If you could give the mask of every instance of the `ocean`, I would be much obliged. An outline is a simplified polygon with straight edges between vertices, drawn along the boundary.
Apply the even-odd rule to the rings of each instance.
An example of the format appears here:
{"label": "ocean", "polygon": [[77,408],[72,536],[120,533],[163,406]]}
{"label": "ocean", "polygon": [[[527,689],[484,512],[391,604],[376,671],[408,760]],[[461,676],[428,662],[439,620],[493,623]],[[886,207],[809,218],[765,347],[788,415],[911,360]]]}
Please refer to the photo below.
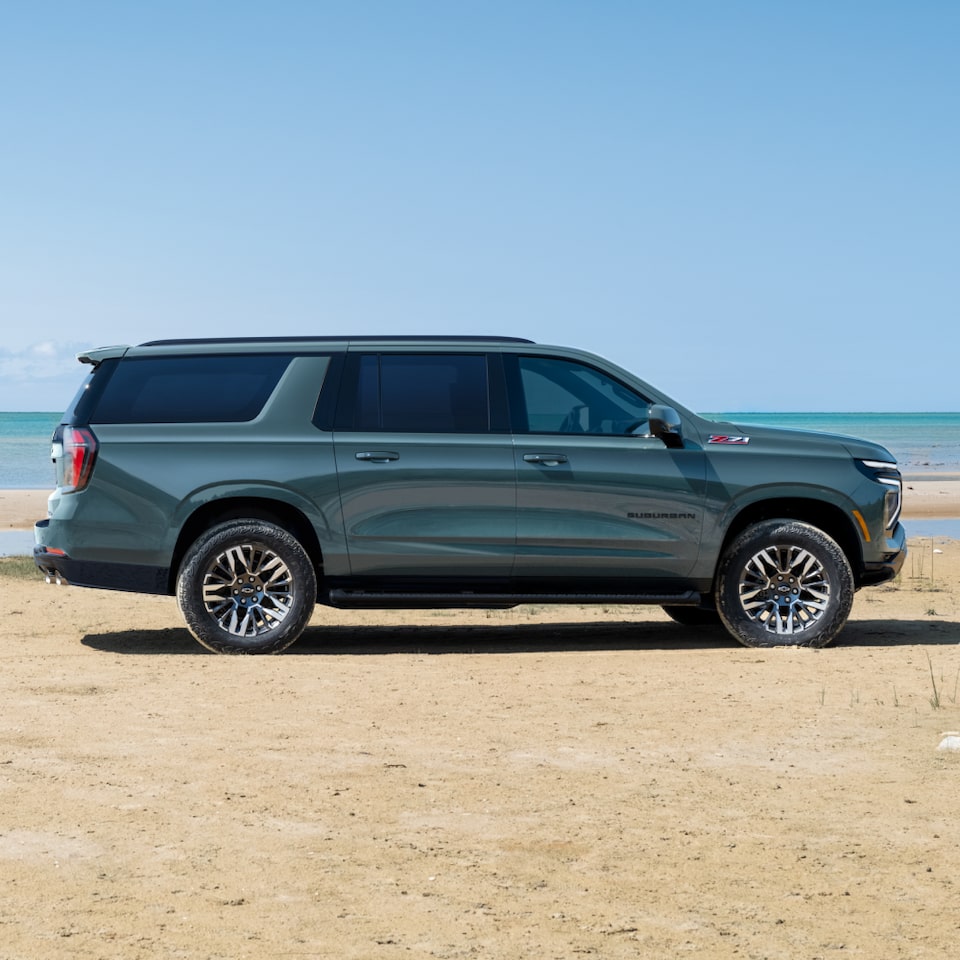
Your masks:
{"label": "ocean", "polygon": [[[904,474],[943,473],[960,473],[960,413],[805,413],[742,412],[704,414],[710,419],[729,421],[744,426],[753,424],[817,430],[864,438],[882,444],[895,456]],[[60,420],[61,413],[0,413],[0,489],[53,489],[54,471],[50,458],[50,441],[53,430]]]}
{"label": "ocean", "polygon": [[52,489],[55,484],[54,468],[51,459],[51,438],[54,428],[60,421],[62,414],[42,412],[18,413],[0,412],[0,489]]}

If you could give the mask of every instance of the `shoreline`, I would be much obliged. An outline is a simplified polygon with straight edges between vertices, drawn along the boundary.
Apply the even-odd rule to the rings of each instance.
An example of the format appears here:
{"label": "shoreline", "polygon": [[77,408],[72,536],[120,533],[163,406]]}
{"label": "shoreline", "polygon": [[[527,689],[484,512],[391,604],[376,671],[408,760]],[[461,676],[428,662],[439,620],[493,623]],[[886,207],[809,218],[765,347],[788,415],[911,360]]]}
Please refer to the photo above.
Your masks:
{"label": "shoreline", "polygon": [[[960,473],[904,474],[904,502],[902,520],[947,520],[960,519]],[[35,522],[47,516],[47,502],[51,489],[0,489],[0,530],[32,530]]]}

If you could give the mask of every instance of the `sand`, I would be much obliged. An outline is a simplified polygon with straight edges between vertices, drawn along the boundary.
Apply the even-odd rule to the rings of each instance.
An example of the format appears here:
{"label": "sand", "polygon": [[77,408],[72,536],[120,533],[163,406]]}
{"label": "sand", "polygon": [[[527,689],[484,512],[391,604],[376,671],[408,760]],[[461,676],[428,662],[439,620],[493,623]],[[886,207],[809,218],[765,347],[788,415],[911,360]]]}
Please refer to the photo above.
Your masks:
{"label": "sand", "polygon": [[903,515],[905,519],[938,518],[960,518],[960,479],[952,475],[944,476],[933,474],[926,475],[910,476],[904,477],[904,504]]}
{"label": "sand", "polygon": [[[0,623],[0,960],[35,958],[504,958],[948,958],[957,952],[960,751],[937,749],[960,724],[960,541],[912,540],[910,558],[896,583],[862,591],[837,645],[823,650],[745,650],[719,631],[681,628],[654,608],[521,608],[511,611],[339,612],[320,607],[302,640],[281,657],[235,658],[208,655],[187,635],[172,599],[52,586],[13,575],[14,561],[0,561],[5,614]],[[959,516],[956,481],[915,481],[906,501],[911,515]],[[0,493],[0,525],[18,527],[42,515],[46,492]]]}
{"label": "sand", "polygon": [[47,500],[50,494],[50,490],[22,490],[0,489],[0,530],[31,530],[36,521],[47,516]]}

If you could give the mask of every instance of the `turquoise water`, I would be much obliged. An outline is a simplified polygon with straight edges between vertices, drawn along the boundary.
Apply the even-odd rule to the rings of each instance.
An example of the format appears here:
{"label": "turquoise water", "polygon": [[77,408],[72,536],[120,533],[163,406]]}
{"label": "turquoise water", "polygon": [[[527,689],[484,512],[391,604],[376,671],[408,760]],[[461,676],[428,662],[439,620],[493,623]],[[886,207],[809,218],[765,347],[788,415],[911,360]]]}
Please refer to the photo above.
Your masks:
{"label": "turquoise water", "polygon": [[[742,412],[734,413],[705,414],[708,418],[729,421],[742,425],[759,424],[818,430],[860,437],[880,443],[894,455],[905,473],[942,472],[960,472],[960,413],[790,413]],[[45,412],[31,413],[0,413],[0,489],[45,489],[54,486],[54,472],[50,457],[50,437],[62,414]]]}
{"label": "turquoise water", "polygon": [[55,484],[54,468],[51,459],[51,438],[54,428],[60,421],[62,414],[45,412],[27,413],[0,413],[0,489],[52,489]]}

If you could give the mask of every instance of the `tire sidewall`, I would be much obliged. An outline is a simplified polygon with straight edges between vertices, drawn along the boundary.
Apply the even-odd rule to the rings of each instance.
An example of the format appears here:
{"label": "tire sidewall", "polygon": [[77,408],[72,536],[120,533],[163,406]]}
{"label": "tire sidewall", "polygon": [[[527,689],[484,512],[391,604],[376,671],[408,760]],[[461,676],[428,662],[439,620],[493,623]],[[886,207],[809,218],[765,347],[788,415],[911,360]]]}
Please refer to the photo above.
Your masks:
{"label": "tire sidewall", "polygon": [[[194,638],[206,648],[218,653],[245,654],[277,653],[294,643],[307,625],[314,609],[317,593],[316,571],[311,559],[299,541],[285,529],[267,521],[253,520],[232,520],[209,529],[197,539],[184,556],[177,579],[177,603],[187,626]],[[266,633],[252,637],[238,637],[223,629],[206,609],[203,600],[203,581],[211,562],[229,547],[250,544],[264,547],[278,555],[287,566],[293,579],[293,600],[290,610],[280,625]]]}
{"label": "tire sidewall", "polygon": [[[725,627],[742,645],[754,647],[791,646],[822,647],[832,642],[844,625],[852,607],[855,585],[850,563],[837,542],[817,527],[806,523],[784,519],[767,521],[748,528],[737,536],[723,556],[719,569],[716,596],[718,612]],[[798,546],[812,553],[822,567],[830,588],[829,608],[809,627],[801,633],[781,635],[767,631],[764,626],[750,619],[742,607],[739,591],[741,576],[747,563],[755,554],[769,546]]]}

